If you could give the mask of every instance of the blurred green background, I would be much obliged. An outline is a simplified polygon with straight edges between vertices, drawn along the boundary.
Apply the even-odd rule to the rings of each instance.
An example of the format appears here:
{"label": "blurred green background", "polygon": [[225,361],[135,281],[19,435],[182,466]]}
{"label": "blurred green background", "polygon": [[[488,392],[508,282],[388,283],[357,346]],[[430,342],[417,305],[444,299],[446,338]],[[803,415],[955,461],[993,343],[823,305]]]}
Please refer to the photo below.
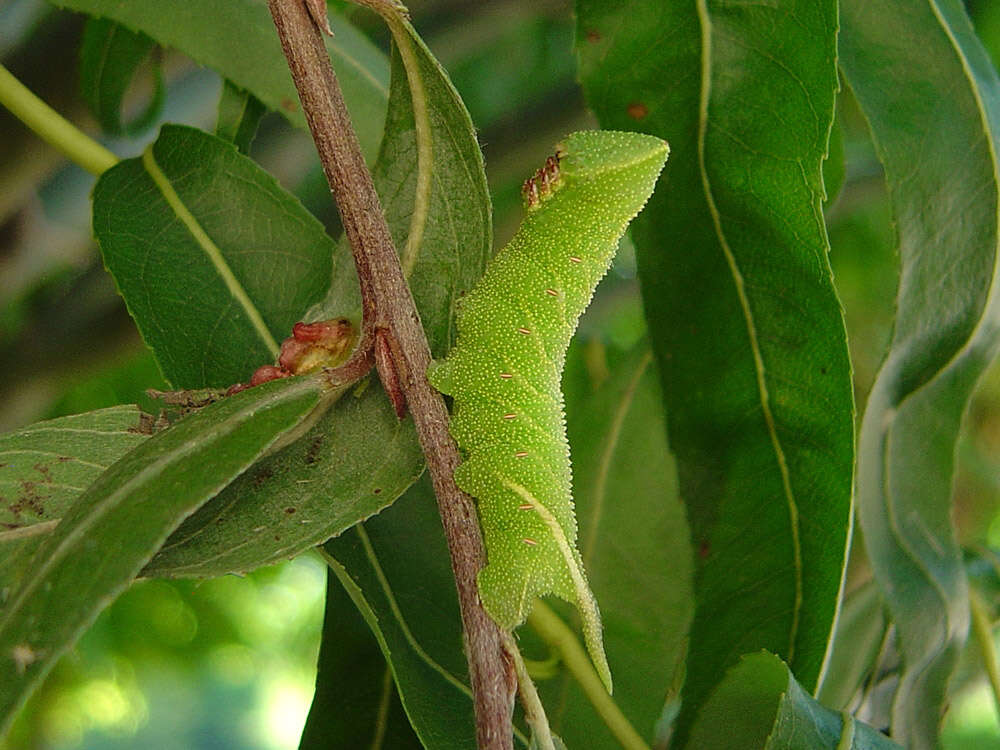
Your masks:
{"label": "blurred green background", "polygon": [[[246,576],[199,582],[141,581],[109,608],[29,703],[3,748],[179,748],[296,748],[311,697],[322,616],[325,573],[319,558],[308,556]],[[134,401],[153,408],[142,391],[164,385],[103,268],[90,232],[89,194],[94,178],[67,162],[4,111],[0,114],[0,432],[54,416]],[[571,0],[415,0],[409,4],[414,24],[450,73],[480,133],[494,204],[497,247],[512,234],[520,215],[519,185],[564,133],[594,124],[575,81]],[[845,159],[843,186],[826,206],[833,265],[848,324],[860,411],[891,334],[896,267],[892,224],[878,163],[864,124],[847,91],[842,93],[837,124]],[[0,0],[0,61],[55,108],[93,134],[97,129],[78,92],[76,64],[83,17],[53,9],[41,0]],[[1000,547],[1000,368],[994,367],[975,396],[958,453],[955,517],[961,541],[971,549]],[[338,221],[308,136],[271,114],[263,122],[251,154],[336,232]],[[1000,748],[996,707],[976,654],[970,651],[959,677],[946,732],[947,748]],[[642,320],[628,244],[581,329],[583,336],[625,346],[641,334]],[[160,53],[168,90],[163,119],[213,129],[221,83],[217,75],[166,49]],[[967,0],[968,9],[995,62],[1000,60],[1000,2]],[[156,125],[136,138],[105,141],[118,155],[135,156],[156,135]],[[346,7],[353,20],[385,49],[389,40],[374,15]],[[984,566],[981,584],[995,616],[1000,594],[995,566]],[[848,589],[866,580],[866,568],[855,540]],[[140,76],[128,101],[139,111],[148,95],[149,81]]]}

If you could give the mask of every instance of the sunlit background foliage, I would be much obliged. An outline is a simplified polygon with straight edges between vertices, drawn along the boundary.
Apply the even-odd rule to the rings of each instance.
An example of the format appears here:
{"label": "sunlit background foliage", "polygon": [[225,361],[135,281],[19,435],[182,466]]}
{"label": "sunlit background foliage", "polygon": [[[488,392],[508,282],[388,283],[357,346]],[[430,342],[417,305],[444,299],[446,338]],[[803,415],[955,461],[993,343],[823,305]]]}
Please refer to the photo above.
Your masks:
{"label": "sunlit background foliage", "polygon": [[[325,571],[318,559],[307,555],[281,566],[205,582],[141,581],[109,608],[29,702],[4,748],[296,748],[311,697],[322,617]],[[94,179],[68,163],[4,111],[0,113],[0,432],[41,419],[136,401],[151,408],[142,391],[164,385],[151,355],[143,346],[91,239],[89,193]],[[593,125],[576,82],[570,0],[415,0],[409,4],[414,24],[450,73],[479,130],[493,197],[498,247],[510,236],[519,218],[519,185],[563,133]],[[847,163],[842,188],[826,207],[836,281],[845,309],[860,411],[889,339],[896,274],[892,226],[879,167],[862,118],[845,91],[838,105],[839,132]],[[79,93],[76,66],[83,17],[55,10],[42,0],[0,0],[0,61],[54,107],[94,134],[98,130]],[[973,401],[959,446],[955,513],[962,543],[969,549],[1000,548],[1000,368],[993,367]],[[272,114],[263,122],[251,154],[337,233],[339,225],[308,136]],[[162,120],[213,129],[221,84],[219,77],[171,50],[158,51],[168,90]],[[956,678],[961,688],[948,716],[945,738],[947,748],[1000,747],[996,705],[973,652]],[[643,324],[635,292],[634,267],[626,248],[581,330],[584,338],[626,348],[639,337]],[[995,62],[1000,62],[1000,4],[989,0],[967,0],[968,10]],[[385,49],[389,39],[373,15],[343,6],[345,12]],[[996,569],[971,570],[996,612],[1000,594]],[[133,139],[108,142],[119,155],[134,156],[156,135],[155,125]],[[856,539],[847,588],[859,586],[868,576]],[[151,75],[136,83],[129,102],[139,112],[149,97]]]}

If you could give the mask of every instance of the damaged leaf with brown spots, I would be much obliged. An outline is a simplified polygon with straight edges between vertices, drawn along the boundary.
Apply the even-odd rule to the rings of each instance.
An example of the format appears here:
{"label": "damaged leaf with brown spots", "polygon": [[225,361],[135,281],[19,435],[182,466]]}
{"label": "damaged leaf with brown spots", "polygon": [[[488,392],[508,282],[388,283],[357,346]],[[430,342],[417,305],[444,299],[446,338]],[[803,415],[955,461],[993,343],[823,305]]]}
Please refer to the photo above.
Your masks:
{"label": "damaged leaf with brown spots", "polygon": [[148,438],[147,424],[152,427],[152,419],[133,405],[123,405],[36,423],[15,432],[0,435],[0,561],[0,611],[8,600],[11,587],[18,581],[39,543],[55,526],[76,498],[109,466]]}

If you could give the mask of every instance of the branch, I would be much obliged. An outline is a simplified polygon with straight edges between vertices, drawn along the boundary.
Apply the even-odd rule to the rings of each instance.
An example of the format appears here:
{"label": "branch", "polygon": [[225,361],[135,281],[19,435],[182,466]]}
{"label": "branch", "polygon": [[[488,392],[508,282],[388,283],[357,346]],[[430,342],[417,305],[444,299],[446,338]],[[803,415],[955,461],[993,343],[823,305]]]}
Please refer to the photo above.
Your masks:
{"label": "branch", "polygon": [[[321,35],[303,0],[269,0],[269,6],[308,122],[353,253],[361,287],[364,327],[384,339],[386,356],[375,356],[379,374],[391,394],[397,385],[413,418],[431,477],[449,547],[457,587],[476,713],[478,746],[485,750],[508,750],[513,747],[511,719],[516,678],[502,648],[502,633],[479,603],[476,576],[485,563],[485,553],[473,500],[457,488],[452,475],[460,460],[458,450],[447,429],[448,415],[442,396],[428,384],[425,373],[430,362],[429,348],[368,169],[366,167]],[[381,11],[395,7],[390,1]]]}

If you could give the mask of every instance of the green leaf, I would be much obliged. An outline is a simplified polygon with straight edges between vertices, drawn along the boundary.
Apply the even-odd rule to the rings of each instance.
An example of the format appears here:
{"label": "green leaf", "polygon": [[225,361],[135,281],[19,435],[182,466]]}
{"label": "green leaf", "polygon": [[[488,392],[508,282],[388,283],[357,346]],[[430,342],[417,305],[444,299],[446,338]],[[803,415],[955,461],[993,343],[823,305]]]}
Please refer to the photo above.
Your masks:
{"label": "green leaf", "polygon": [[5,605],[38,546],[80,494],[109,466],[148,438],[140,428],[140,409],[128,404],[36,423],[17,431],[0,436],[0,561],[0,612]]}
{"label": "green leaf", "polygon": [[370,384],[360,396],[348,395],[341,399],[299,440],[261,460],[181,525],[143,571],[143,576],[172,577],[205,577],[245,571],[293,557],[328,539],[388,506],[412,484],[423,470],[424,461],[410,418],[400,422],[381,388]]}
{"label": "green leaf", "polygon": [[[263,458],[183,522],[141,572],[145,577],[206,577],[245,572],[298,555],[383,509],[410,486],[423,470],[423,458],[409,421],[400,422],[381,390],[370,386],[362,394],[345,398],[324,413],[304,437]],[[0,438],[0,484],[16,488],[9,503],[4,494],[3,505],[11,511],[0,518],[0,609],[40,542],[49,534],[82,490],[108,466],[146,437],[134,429],[139,423],[139,411],[134,407],[115,408],[41,423]],[[51,456],[51,462],[40,461],[40,455],[21,452],[35,447]],[[53,436],[57,426],[66,422],[68,437]],[[71,454],[89,462],[79,469],[77,461],[59,460]],[[95,440],[95,430],[109,430],[108,437]],[[31,508],[44,506],[44,516],[36,516]],[[371,439],[381,447],[376,453],[370,449]],[[10,449],[19,451],[13,460],[8,454]]]}
{"label": "green leaf", "polygon": [[[424,462],[410,420],[398,421],[380,387],[371,386],[356,398],[341,399],[301,441],[263,460],[192,517],[176,533],[144,571],[146,575],[173,576],[213,575],[250,569],[306,550],[392,503],[421,473]],[[455,299],[479,276],[491,241],[489,206],[481,155],[469,117],[445,74],[415,37],[407,42],[420,63],[413,85],[418,85],[425,101],[434,103],[434,116],[421,126],[430,135],[432,180],[428,207],[422,218],[422,244],[414,250],[412,284],[426,330],[439,352],[448,346]],[[392,103],[386,141],[376,174],[394,235],[402,248],[416,214],[414,192],[422,182],[415,174],[417,130],[406,72],[397,56],[394,68]],[[359,311],[357,281],[349,251],[342,243],[335,254],[334,288],[322,306],[304,317],[311,320]],[[253,339],[254,331],[244,316],[237,338]]]}
{"label": "green leaf", "polygon": [[142,157],[126,160],[104,173],[94,189],[93,225],[107,266],[147,344],[152,348],[167,380],[181,388],[222,387],[247,379],[257,366],[276,360],[278,344],[308,307],[322,296],[328,286],[333,245],[320,223],[266,172],[221,139],[187,126],[167,125]]}
{"label": "green leaf", "polygon": [[424,478],[387,511],[325,544],[323,550],[331,568],[372,629],[390,665],[405,709],[416,732],[426,748],[471,748],[476,746],[474,714],[464,657],[458,604],[446,546],[429,481]]}
{"label": "green leaf", "polygon": [[260,121],[266,113],[266,108],[260,100],[248,91],[238,88],[231,81],[225,80],[219,104],[219,111],[215,134],[219,137],[232,142],[241,154],[248,154],[250,146],[257,131]]}
{"label": "green leaf", "polygon": [[[150,575],[210,575],[247,569],[303,551],[389,505],[422,472],[423,458],[409,419],[399,423],[380,388],[375,386],[356,399],[343,399],[297,444],[265,460],[185,523],[145,572]],[[412,268],[411,285],[433,352],[442,353],[450,346],[455,303],[480,275],[492,241],[489,201],[481,155],[469,115],[443,70],[409,25],[400,26],[400,46],[393,56],[392,94],[383,148],[374,175],[396,244]],[[350,252],[342,242],[334,259],[333,285],[325,301],[304,317],[312,320],[360,312],[357,280]],[[415,114],[411,89],[417,91],[422,114]],[[419,242],[407,249],[407,237],[420,236]],[[413,65],[409,75],[402,62],[405,55]],[[420,142],[425,145],[424,166],[420,166]],[[426,169],[431,177],[419,177],[418,169]]]}
{"label": "green leaf", "polygon": [[662,376],[671,446],[677,456],[681,493],[688,506],[697,557],[696,600],[678,740],[681,747],[694,710],[741,654],[764,647],[786,658],[807,690],[815,688],[834,618],[849,527],[853,445],[853,400],[843,315],[833,287],[822,210],[823,186],[821,169],[834,112],[837,9],[835,0],[794,0],[782,4],[636,1],[615,4],[581,0],[577,3],[580,73],[588,101],[605,127],[638,129],[668,139],[673,153],[657,191],[633,229],[647,317]]}
{"label": "green leaf", "polygon": [[149,57],[156,43],[144,34],[131,31],[112,21],[92,18],[85,25],[80,54],[80,81],[81,93],[100,123],[103,130],[111,134],[137,134],[149,128],[159,115],[164,103],[165,93],[159,61],[153,61],[153,93],[144,111],[127,124],[122,121],[122,101],[138,69]]}
{"label": "green leaf", "polygon": [[[683,658],[693,606],[691,582],[693,564],[688,529],[678,494],[673,460],[668,450],[659,381],[647,344],[640,346],[611,368],[599,390],[567,387],[567,427],[574,467],[574,500],[580,525],[579,545],[595,594],[602,607],[605,647],[615,678],[614,702],[640,737],[652,746],[655,726]],[[552,726],[571,748],[617,748],[622,747],[575,680],[564,668],[555,679],[541,681],[538,686]],[[565,380],[579,378],[571,360]]]}
{"label": "green leaf", "polygon": [[283,438],[287,440],[320,403],[323,386],[319,378],[294,378],[268,383],[212,404],[147,440],[110,467],[84,492],[37,551],[34,563],[0,616],[0,671],[6,676],[0,683],[0,735],[7,728],[15,712],[31,691],[109,602],[124,590],[180,521],[205,502]]}
{"label": "green leaf", "polygon": [[[257,0],[155,0],[50,0],[57,6],[112,20],[133,31],[145,33],[164,46],[175,48],[199,63],[215,70],[239,87],[254,93],[270,110],[279,111],[298,127],[306,126],[294,85],[266,4]],[[377,152],[386,108],[388,69],[384,55],[362,34],[337,14],[330,13],[330,23],[335,35],[324,39],[364,152],[369,157]]]}
{"label": "green leaf", "polygon": [[877,585],[870,581],[846,597],[839,614],[829,656],[816,697],[823,705],[836,710],[847,709],[874,667],[889,626]]}
{"label": "green leaf", "polygon": [[850,715],[832,711],[821,706],[800,686],[784,663],[772,654],[762,652],[744,656],[740,662],[730,670],[701,709],[691,733],[690,746],[705,750],[889,750],[900,747],[872,728],[853,719]]}
{"label": "green leaf", "polygon": [[951,521],[951,498],[956,438],[969,395],[1000,345],[1000,300],[996,296],[998,253],[998,127],[1000,123],[1000,81],[958,0],[915,4],[883,0],[860,2],[852,0],[842,3],[841,65],[869,125],[884,169],[897,225],[901,268],[891,348],[870,394],[860,433],[858,508],[868,556],[896,626],[904,668],[894,700],[892,734],[907,747],[935,748],[940,719],[947,703],[947,684],[967,634],[969,614],[966,577]]}
{"label": "green leaf", "polygon": [[371,630],[335,576],[331,572],[328,577],[323,635],[319,653],[316,688],[312,704],[299,744],[300,750],[325,750],[329,748],[370,748],[418,749],[423,747],[403,711],[388,665]]}
{"label": "green leaf", "polygon": [[[454,342],[454,314],[457,301],[480,277],[492,247],[491,207],[482,156],[469,114],[445,72],[410,25],[401,19],[393,29],[392,80],[384,142],[372,175],[434,356],[443,356]],[[333,284],[325,302],[311,313],[318,320],[361,308],[351,256],[344,245],[334,264]]]}

